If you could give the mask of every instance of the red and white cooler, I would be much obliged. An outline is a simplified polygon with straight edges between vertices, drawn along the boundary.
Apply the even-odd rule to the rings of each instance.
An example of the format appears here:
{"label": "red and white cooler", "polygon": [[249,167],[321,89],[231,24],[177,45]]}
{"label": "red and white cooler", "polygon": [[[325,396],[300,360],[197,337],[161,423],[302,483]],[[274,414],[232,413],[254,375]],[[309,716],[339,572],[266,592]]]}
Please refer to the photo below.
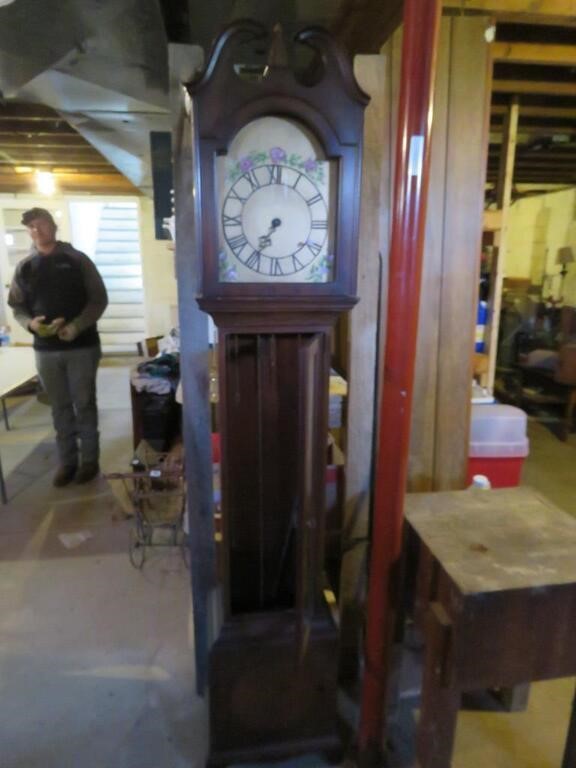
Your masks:
{"label": "red and white cooler", "polygon": [[524,461],[529,452],[529,441],[527,435],[527,415],[522,409],[513,406],[501,404],[479,404],[472,407],[468,470],[468,485],[470,485],[474,475],[485,475],[490,480],[492,488],[518,487]]}

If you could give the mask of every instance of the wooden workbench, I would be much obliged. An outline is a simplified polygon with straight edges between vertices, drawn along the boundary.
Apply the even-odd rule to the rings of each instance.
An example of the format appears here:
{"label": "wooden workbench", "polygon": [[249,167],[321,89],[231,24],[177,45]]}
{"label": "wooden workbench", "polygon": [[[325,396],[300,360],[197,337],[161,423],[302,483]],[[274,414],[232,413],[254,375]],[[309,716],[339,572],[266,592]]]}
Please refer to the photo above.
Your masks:
{"label": "wooden workbench", "polygon": [[[408,495],[405,517],[421,543],[418,591],[418,613],[424,630],[426,649],[421,714],[418,732],[418,757],[421,768],[449,768],[461,692],[576,675],[576,520],[527,487],[487,491],[480,490]],[[576,726],[573,718],[562,768],[576,768]]]}

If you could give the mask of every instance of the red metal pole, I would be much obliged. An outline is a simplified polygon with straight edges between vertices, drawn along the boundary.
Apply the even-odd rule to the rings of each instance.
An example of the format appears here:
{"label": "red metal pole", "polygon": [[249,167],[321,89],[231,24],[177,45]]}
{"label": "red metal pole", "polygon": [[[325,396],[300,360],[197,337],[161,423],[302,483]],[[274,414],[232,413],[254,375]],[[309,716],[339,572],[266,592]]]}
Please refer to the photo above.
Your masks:
{"label": "red metal pole", "polygon": [[361,764],[372,765],[381,758],[385,723],[385,709],[394,618],[394,576],[398,568],[402,546],[403,503],[406,485],[412,396],[416,349],[425,219],[430,157],[430,138],[432,119],[432,101],[442,0],[405,0],[401,76],[389,275],[387,325],[382,400],[379,417],[379,439],[376,463],[374,509],[372,525],[364,673],[359,734],[359,755]]}

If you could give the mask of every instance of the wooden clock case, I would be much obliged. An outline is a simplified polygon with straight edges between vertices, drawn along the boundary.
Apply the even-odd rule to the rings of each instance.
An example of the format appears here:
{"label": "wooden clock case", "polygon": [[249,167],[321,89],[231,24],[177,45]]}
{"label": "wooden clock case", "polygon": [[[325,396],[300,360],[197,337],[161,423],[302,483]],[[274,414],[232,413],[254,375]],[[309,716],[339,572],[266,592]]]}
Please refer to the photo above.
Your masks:
{"label": "wooden clock case", "polygon": [[[289,67],[280,30],[273,33],[266,76],[251,80],[237,76],[239,44],[269,37],[267,30],[248,20],[228,27],[216,42],[202,77],[186,86],[192,99],[197,236],[202,272],[199,306],[213,317],[219,331],[219,423],[221,438],[221,468],[225,620],[210,656],[211,765],[223,765],[244,760],[267,759],[313,750],[334,750],[338,745],[336,714],[337,632],[324,598],[324,500],[331,334],[338,317],[355,304],[363,114],[368,98],[357,86],[348,60],[324,31],[313,27],[298,34],[293,44],[311,46],[317,53],[318,68],[312,85],[302,82]],[[329,283],[224,283],[219,280],[219,239],[215,157],[224,154],[240,128],[262,116],[283,116],[299,122],[317,138],[327,158],[338,161],[334,277]]]}

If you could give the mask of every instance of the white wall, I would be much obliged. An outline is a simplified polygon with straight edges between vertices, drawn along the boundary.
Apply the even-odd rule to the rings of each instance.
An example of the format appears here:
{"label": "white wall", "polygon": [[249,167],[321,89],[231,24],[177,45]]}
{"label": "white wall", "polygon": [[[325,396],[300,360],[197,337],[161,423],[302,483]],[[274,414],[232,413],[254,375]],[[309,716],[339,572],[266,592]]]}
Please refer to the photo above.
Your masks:
{"label": "white wall", "polygon": [[141,250],[143,281],[145,300],[145,312],[147,335],[152,336],[165,334],[178,323],[177,316],[177,287],[174,262],[174,253],[169,247],[171,241],[155,240],[155,232],[153,203],[150,199],[142,197],[139,201],[141,232]]}
{"label": "white wall", "polygon": [[69,210],[71,237],[71,241],[76,249],[93,258],[97,242],[101,211],[104,205],[104,201],[81,200],[69,202]]}
{"label": "white wall", "polygon": [[[560,266],[555,263],[557,252],[560,247],[569,245],[573,248],[576,258],[576,188],[521,199],[510,207],[508,235],[504,266],[506,277],[530,278],[533,284],[540,285],[545,280],[543,292],[545,296],[551,294],[558,298],[560,289],[560,282],[559,278]],[[565,303],[576,306],[576,263],[569,265],[563,291]]]}

